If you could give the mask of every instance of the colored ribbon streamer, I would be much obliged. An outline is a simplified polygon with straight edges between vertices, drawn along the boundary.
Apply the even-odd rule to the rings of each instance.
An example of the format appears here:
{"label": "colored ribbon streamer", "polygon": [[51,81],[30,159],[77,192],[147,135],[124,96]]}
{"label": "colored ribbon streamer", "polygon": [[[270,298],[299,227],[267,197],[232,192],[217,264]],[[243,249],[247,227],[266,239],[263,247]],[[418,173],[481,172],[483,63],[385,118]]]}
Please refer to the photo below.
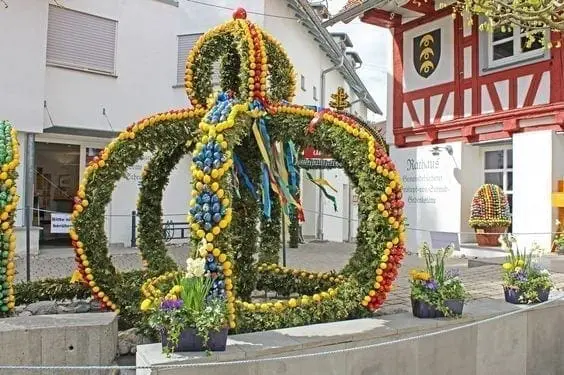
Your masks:
{"label": "colored ribbon streamer", "polygon": [[236,174],[242,178],[245,185],[252,195],[255,200],[258,200],[259,198],[254,187],[254,186],[250,180],[249,176],[246,174],[244,165],[243,164],[237,155],[233,154],[233,159],[235,164],[235,168]]}
{"label": "colored ribbon streamer", "polygon": [[262,179],[261,178],[262,193],[263,213],[266,218],[271,219],[271,212],[270,189],[270,182],[269,173],[265,163],[261,163]]}
{"label": "colored ribbon streamer", "polygon": [[335,211],[339,210],[337,208],[336,198],[328,193],[324,186],[316,181],[310,173],[306,171],[306,174],[309,180],[315,185],[319,187],[319,189],[323,192],[324,196],[328,199],[333,203],[334,209]]}

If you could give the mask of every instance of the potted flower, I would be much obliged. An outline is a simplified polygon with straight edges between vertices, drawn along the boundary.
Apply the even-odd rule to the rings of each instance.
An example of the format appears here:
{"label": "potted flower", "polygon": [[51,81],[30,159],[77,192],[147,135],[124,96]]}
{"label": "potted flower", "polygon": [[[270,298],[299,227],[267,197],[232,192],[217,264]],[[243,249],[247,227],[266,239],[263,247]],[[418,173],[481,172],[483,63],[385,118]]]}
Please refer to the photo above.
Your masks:
{"label": "potted flower", "polygon": [[507,198],[503,191],[499,186],[491,184],[483,184],[477,191],[473,197],[471,205],[471,212],[469,222],[469,226],[475,230],[477,242],[479,246],[499,246],[498,239],[500,234],[505,233],[511,222],[511,217]]}
{"label": "potted flower", "polygon": [[[553,284],[551,278],[550,272],[533,258],[538,250],[538,248],[533,248],[527,253],[525,252],[521,253],[513,236],[501,236],[500,241],[502,245],[509,253],[505,262],[502,266],[503,270],[502,276],[505,299],[507,302],[515,304],[530,304],[547,301]],[[517,248],[514,251],[513,247]]]}
{"label": "potted flower", "polygon": [[160,331],[163,351],[168,354],[175,351],[180,352],[209,351],[225,351],[228,329],[227,319],[228,313],[224,290],[220,289],[219,293],[217,287],[222,281],[217,279],[216,273],[210,272],[210,268],[217,268],[203,257],[191,258],[187,259],[187,270],[176,278],[173,285],[163,298],[153,299],[145,299],[141,305],[141,310],[149,313],[148,321],[150,326]]}
{"label": "potted flower", "polygon": [[445,270],[445,260],[452,255],[453,247],[449,245],[447,248],[438,250],[433,256],[427,243],[423,243],[418,254],[425,260],[425,269],[415,269],[410,271],[411,297],[413,315],[420,318],[430,318],[461,315],[467,294],[457,271],[455,270]]}

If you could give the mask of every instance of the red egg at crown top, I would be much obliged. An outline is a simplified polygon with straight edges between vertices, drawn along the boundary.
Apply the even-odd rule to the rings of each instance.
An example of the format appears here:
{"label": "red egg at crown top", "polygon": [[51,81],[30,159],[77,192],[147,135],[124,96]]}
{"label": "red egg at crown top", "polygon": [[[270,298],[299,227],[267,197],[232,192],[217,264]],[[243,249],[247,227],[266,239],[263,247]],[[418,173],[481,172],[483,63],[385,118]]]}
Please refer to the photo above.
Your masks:
{"label": "red egg at crown top", "polygon": [[233,16],[234,19],[246,19],[247,17],[247,13],[245,9],[241,7],[239,7],[234,11]]}

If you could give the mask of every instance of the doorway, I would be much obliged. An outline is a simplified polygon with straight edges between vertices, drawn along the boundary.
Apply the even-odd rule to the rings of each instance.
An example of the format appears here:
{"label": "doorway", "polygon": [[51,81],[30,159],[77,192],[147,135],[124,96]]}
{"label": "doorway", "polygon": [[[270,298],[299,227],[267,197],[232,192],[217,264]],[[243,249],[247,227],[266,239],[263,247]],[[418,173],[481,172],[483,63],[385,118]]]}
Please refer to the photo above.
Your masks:
{"label": "doorway", "polygon": [[34,224],[42,228],[39,243],[40,248],[70,247],[71,243],[68,233],[70,226],[70,219],[73,209],[75,193],[78,189],[80,168],[80,146],[67,144],[36,142],[35,179],[34,206],[34,213],[33,220]]}

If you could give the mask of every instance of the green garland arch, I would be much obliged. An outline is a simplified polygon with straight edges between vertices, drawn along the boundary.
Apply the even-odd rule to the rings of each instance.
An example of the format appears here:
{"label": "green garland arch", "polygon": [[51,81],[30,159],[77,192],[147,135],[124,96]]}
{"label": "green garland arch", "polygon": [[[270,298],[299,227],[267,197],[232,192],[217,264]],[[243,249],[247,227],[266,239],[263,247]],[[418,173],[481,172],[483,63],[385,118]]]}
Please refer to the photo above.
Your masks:
{"label": "green garland arch", "polygon": [[162,201],[164,188],[168,183],[170,174],[183,156],[190,152],[190,150],[185,143],[181,143],[173,149],[160,149],[143,170],[142,179],[137,207],[138,207],[139,222],[138,231],[138,246],[145,251],[142,252],[143,260],[153,276],[178,269],[175,262],[168,254],[162,232]]}
{"label": "green garland arch", "polygon": [[[78,267],[84,281],[105,307],[118,310],[120,278],[107,256],[106,239],[103,229],[103,213],[116,181],[145,151],[172,150],[185,142],[194,142],[193,157],[201,162],[205,151],[217,152],[217,165],[207,171],[197,162],[192,163],[193,185],[192,209],[196,207],[200,199],[216,199],[221,208],[221,215],[213,226],[201,226],[192,213],[192,245],[195,249],[203,238],[207,240],[206,249],[219,263],[229,310],[231,328],[243,331],[342,319],[355,315],[361,306],[374,310],[382,305],[398,272],[399,265],[404,253],[405,232],[401,180],[380,138],[373,135],[365,126],[349,116],[327,110],[316,112],[310,109],[279,102],[281,98],[290,99],[294,88],[293,68],[279,44],[249,21],[236,19],[206,33],[198,42],[188,57],[186,87],[195,109],[158,114],[132,125],[87,168],[86,175],[77,195],[71,234],[77,255]],[[230,173],[233,164],[232,157],[240,145],[248,149],[247,141],[252,128],[256,135],[256,123],[269,113],[268,132],[272,141],[284,142],[292,139],[301,148],[309,146],[331,153],[343,167],[360,192],[358,247],[342,275],[315,274],[273,266],[259,266],[257,275],[245,275],[252,270],[251,252],[255,252],[256,240],[248,246],[236,238],[243,229],[256,238],[256,214],[241,218],[233,210],[249,199],[243,190],[242,201],[237,200]],[[277,288],[283,293],[315,293],[288,300],[256,304],[245,301],[238,297],[246,297],[256,277],[258,285],[270,285],[267,278],[279,273],[290,274],[299,279],[319,282],[318,286],[306,290],[302,287]],[[176,273],[168,272],[146,281],[141,290],[146,299],[160,300]],[[211,91],[211,63],[221,55],[224,69],[240,69],[222,73],[222,86],[231,93],[208,98]],[[155,270],[155,260],[162,252],[162,248],[151,255],[143,245],[141,251],[151,270]],[[143,230],[154,229],[158,220],[154,219],[143,226]],[[254,170],[250,177],[256,181],[260,178]]]}

